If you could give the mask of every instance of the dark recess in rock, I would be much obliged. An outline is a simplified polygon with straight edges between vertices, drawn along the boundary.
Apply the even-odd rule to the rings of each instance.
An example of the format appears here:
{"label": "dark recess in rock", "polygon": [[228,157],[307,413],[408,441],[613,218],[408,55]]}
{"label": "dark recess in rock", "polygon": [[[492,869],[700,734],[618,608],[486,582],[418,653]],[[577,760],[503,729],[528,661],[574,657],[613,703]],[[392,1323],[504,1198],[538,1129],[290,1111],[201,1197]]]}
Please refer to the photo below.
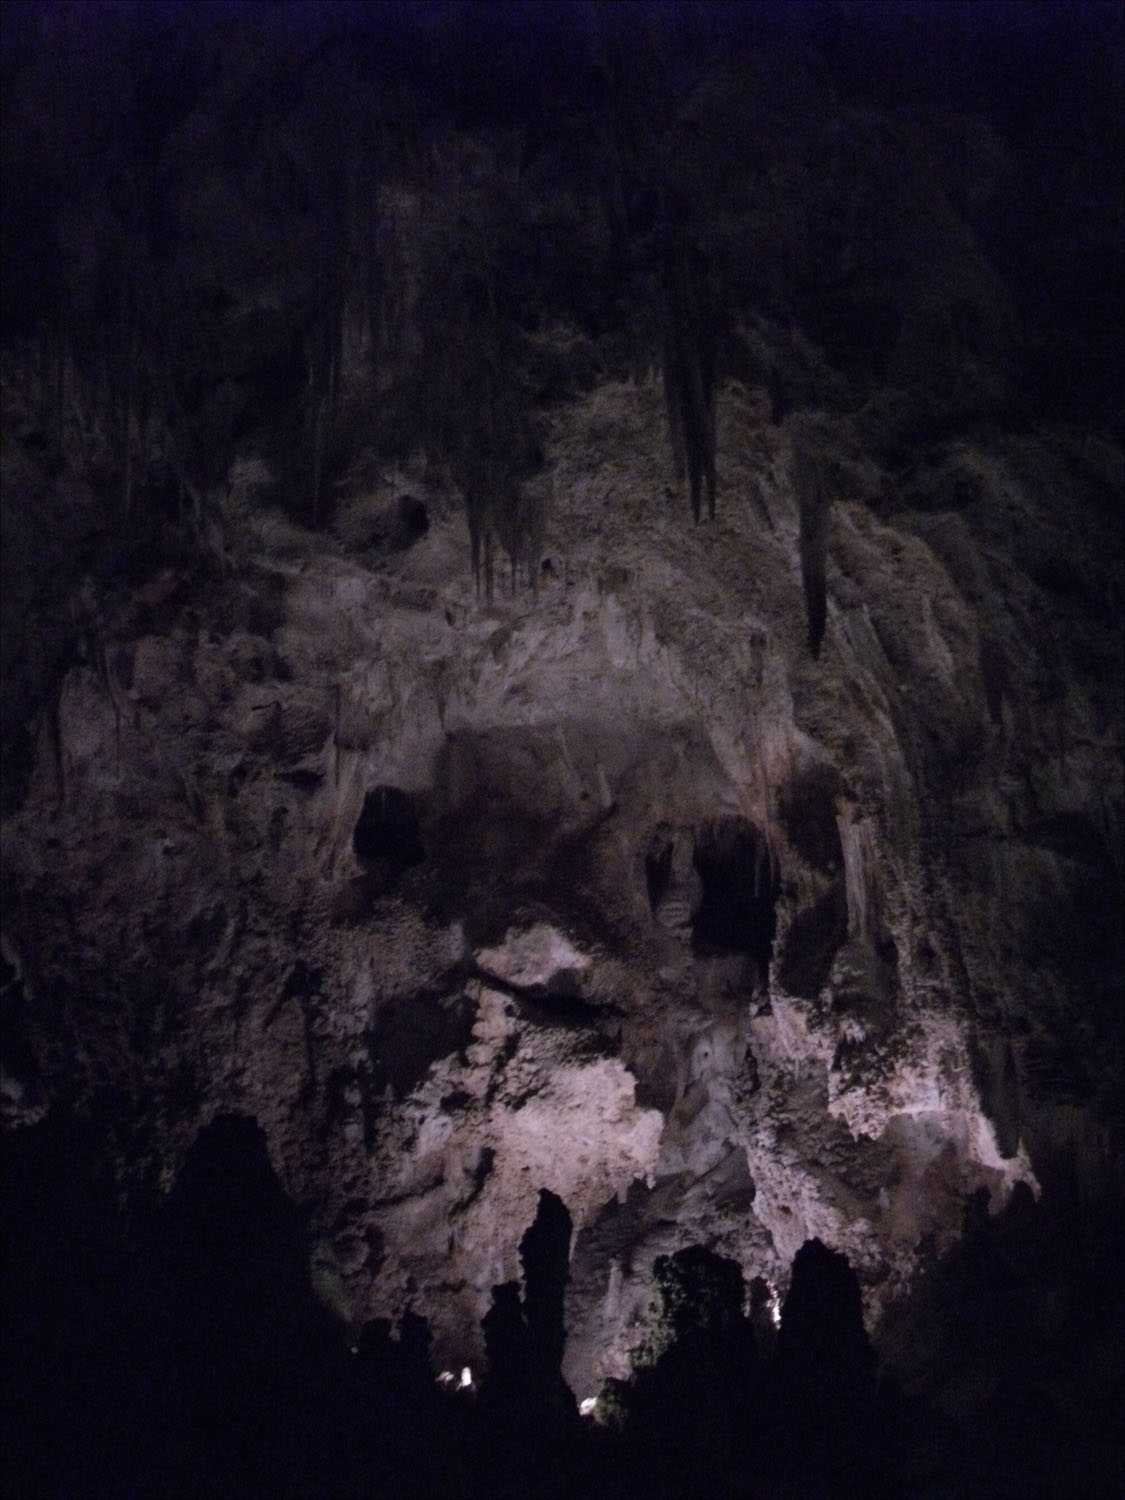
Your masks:
{"label": "dark recess in rock", "polygon": [[488,986],[512,997],[524,1013],[538,1025],[575,1028],[587,1032],[587,1043],[596,1049],[596,1042],[591,1033],[603,1017],[620,1017],[621,1010],[612,1003],[601,1005],[591,1003],[582,997],[579,975],[565,969],[551,977],[549,983],[526,986],[516,985],[474,964],[467,967],[465,974],[482,981]]}
{"label": "dark recess in rock", "polygon": [[389,1082],[397,1098],[401,1098],[423,1079],[433,1062],[467,1046],[472,1034],[473,1008],[464,997],[421,994],[408,999],[395,999],[380,1008],[370,1035],[371,1071],[375,1094],[380,1094]]}
{"label": "dark recess in rock", "polygon": [[321,772],[308,769],[301,768],[288,772],[280,772],[276,773],[278,779],[288,783],[301,792],[310,793],[316,790],[323,782],[323,776]]}
{"label": "dark recess in rock", "polygon": [[353,846],[356,856],[369,870],[371,874],[382,876],[389,889],[405,870],[422,862],[425,856],[420,840],[418,818],[412,799],[400,789],[388,786],[378,786],[367,793],[362,811],[353,834]]}
{"label": "dark recess in rock", "polygon": [[1011,1045],[1008,1041],[985,1046],[978,1039],[971,1052],[974,1080],[979,1091],[983,1107],[994,1125],[998,1150],[1008,1160],[1017,1154],[1020,1144],[1020,1105],[1019,1084]]}
{"label": "dark recess in rock", "polygon": [[728,817],[704,826],[697,835],[693,864],[703,884],[703,896],[692,925],[692,948],[699,956],[714,956],[726,953],[747,953],[754,957],[764,977],[771,961],[776,924],[777,878],[768,844],[760,831],[744,817]]}
{"label": "dark recess in rock", "polygon": [[837,880],[808,908],[798,913],[788,931],[777,969],[777,982],[787,993],[807,999],[815,999],[828,979],[836,952],[847,937],[847,907],[845,886],[842,880]]}
{"label": "dark recess in rock", "polygon": [[429,529],[429,515],[424,503],[409,495],[402,495],[396,502],[396,524],[392,544],[398,549],[405,549],[426,535]]}
{"label": "dark recess in rock", "polygon": [[829,765],[814,763],[794,773],[782,788],[779,798],[779,814],[785,833],[794,850],[814,869],[826,875],[835,875],[842,867],[843,858],[837,816],[836,799],[847,791],[838,770]]}

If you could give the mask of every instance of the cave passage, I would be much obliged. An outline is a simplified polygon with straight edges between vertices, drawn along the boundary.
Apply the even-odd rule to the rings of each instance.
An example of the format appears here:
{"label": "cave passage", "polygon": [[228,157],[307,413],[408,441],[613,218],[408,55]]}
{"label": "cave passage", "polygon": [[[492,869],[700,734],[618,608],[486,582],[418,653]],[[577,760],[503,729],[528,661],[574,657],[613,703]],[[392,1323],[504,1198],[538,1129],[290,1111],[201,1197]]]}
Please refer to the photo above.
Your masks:
{"label": "cave passage", "polygon": [[776,927],[775,907],[778,891],[776,873],[768,844],[759,830],[744,817],[726,817],[705,825],[697,835],[693,863],[704,890],[692,924],[692,949],[698,956],[715,956],[731,953],[747,953],[755,959],[763,979],[769,970]]}
{"label": "cave passage", "polygon": [[371,870],[381,873],[389,886],[407,869],[421,862],[426,857],[420,840],[417,814],[410,796],[399,788],[388,786],[378,786],[367,793],[362,811],[353,833],[353,849],[358,859]]}

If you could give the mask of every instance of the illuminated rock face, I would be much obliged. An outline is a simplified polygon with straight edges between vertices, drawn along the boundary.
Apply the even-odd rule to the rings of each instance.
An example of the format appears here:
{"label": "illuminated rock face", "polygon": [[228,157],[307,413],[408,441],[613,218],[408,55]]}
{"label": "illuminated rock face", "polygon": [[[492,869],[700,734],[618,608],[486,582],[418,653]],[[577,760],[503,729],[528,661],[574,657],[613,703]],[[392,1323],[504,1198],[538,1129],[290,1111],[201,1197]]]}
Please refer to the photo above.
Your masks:
{"label": "illuminated rock face", "polygon": [[[828,627],[818,662],[808,652],[787,439],[739,386],[721,399],[719,519],[693,530],[665,488],[661,396],[645,387],[600,388],[559,424],[550,454],[555,498],[541,588],[478,600],[466,575],[460,513],[434,482],[427,533],[376,571],[342,545],[257,522],[221,595],[160,633],[117,642],[117,675],[75,666],[59,700],[59,757],[45,738],[28,802],[6,825],[7,945],[27,992],[26,1068],[5,1093],[18,1120],[63,1094],[107,1115],[120,1138],[122,1175],[171,1181],[200,1127],[221,1110],[256,1116],[286,1189],[309,1213],[321,1260],[343,1284],[355,1322],[412,1308],[431,1320],[441,1366],[476,1364],[492,1286],[519,1277],[518,1248],[543,1188],[562,1199],[575,1225],[565,1371],[578,1397],[626,1364],[657,1254],[704,1243],[779,1287],[807,1238],[845,1252],[861,1277],[871,1318],[960,1232],[965,1195],[983,1186],[998,1208],[1016,1183],[1068,1175],[1095,1189],[1114,1168],[1113,1067],[1097,1005],[1078,1003],[1106,943],[1106,889],[1121,861],[1120,705],[1104,687],[1114,661],[1113,620],[1034,583],[1033,537],[1045,536],[1097,585],[1110,565],[1081,529],[1084,485],[1121,455],[1032,438],[934,450],[926,494],[954,494],[962,470],[976,475],[972,504],[922,505],[867,457],[865,417],[827,422],[818,440],[844,482],[829,515]],[[256,627],[254,603],[268,591],[281,602],[272,632]]]}

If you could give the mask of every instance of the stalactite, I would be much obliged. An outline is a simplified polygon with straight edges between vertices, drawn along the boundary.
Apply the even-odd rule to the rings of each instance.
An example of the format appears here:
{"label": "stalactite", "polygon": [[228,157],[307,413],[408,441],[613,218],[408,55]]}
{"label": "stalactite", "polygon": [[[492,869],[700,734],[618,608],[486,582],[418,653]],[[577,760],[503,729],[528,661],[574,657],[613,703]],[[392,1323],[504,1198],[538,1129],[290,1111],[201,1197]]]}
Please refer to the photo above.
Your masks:
{"label": "stalactite", "polygon": [[804,418],[791,421],[791,479],[799,510],[799,540],[802,581],[806,607],[808,646],[814,658],[818,657],[825,631],[827,614],[826,593],[827,526],[830,499],[825,485],[822,463],[810,425]]}
{"label": "stalactite", "polygon": [[694,521],[700,521],[703,485],[707,490],[709,518],[714,519],[716,500],[716,341],[715,316],[707,283],[708,272],[705,258],[689,237],[686,207],[674,201],[666,213],[664,236],[663,347],[662,351],[665,397],[677,480],[680,484],[686,467]]}
{"label": "stalactite", "polygon": [[873,937],[877,923],[877,889],[875,884],[876,854],[872,826],[868,821],[853,818],[849,810],[843,810],[837,819],[844,860],[849,937],[860,939]]}

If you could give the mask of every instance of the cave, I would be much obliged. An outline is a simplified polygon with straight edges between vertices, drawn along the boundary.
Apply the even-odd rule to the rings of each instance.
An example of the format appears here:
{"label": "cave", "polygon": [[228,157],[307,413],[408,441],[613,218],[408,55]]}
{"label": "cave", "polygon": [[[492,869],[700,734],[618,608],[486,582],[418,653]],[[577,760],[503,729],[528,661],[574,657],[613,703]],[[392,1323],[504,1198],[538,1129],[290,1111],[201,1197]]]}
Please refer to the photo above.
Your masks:
{"label": "cave", "polygon": [[357,859],[371,873],[381,876],[388,886],[393,885],[406,870],[422,862],[426,857],[420,841],[418,816],[411,796],[400,789],[392,786],[377,786],[366,794],[362,811],[353,831],[352,846]]}
{"label": "cave", "polygon": [[[73,4],[0,4],[0,900],[0,1493],[53,1500],[115,1495],[519,1496],[966,1494],[1058,1500],[1120,1492],[1125,1197],[1123,655],[1121,181],[1125,17],[1118,0],[595,5]],[[651,1326],[662,1289],[691,1315],[711,1285],[726,1313]],[[693,524],[692,474],[714,504]]]}
{"label": "cave", "polygon": [[776,926],[777,876],[772,854],[762,833],[744,817],[727,817],[705,824],[696,835],[693,864],[702,884],[702,896],[692,922],[692,950],[702,958],[741,953],[753,957],[763,978],[767,975],[772,957]]}

